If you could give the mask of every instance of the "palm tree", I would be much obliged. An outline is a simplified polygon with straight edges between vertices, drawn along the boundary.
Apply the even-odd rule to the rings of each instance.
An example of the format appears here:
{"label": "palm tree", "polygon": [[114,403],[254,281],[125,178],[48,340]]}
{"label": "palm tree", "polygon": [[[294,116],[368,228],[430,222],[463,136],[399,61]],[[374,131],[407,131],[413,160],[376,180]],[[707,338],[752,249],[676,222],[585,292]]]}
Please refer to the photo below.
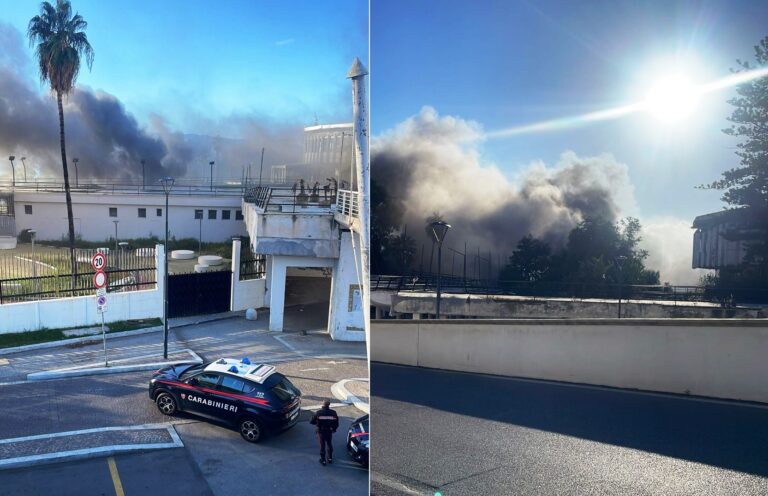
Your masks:
{"label": "palm tree", "polygon": [[75,254],[75,234],[65,144],[64,118],[62,102],[62,96],[68,94],[72,91],[80,69],[80,59],[84,54],[89,70],[93,64],[94,52],[84,31],[87,27],[87,22],[76,12],[73,16],[70,2],[66,0],[56,0],[56,7],[46,0],[40,6],[40,14],[33,17],[29,22],[27,35],[31,46],[36,44],[35,51],[39,64],[40,78],[43,83],[48,82],[52,91],[56,93],[59,114],[60,142],[68,221],[70,253],[72,268],[72,288],[74,291],[77,272]]}

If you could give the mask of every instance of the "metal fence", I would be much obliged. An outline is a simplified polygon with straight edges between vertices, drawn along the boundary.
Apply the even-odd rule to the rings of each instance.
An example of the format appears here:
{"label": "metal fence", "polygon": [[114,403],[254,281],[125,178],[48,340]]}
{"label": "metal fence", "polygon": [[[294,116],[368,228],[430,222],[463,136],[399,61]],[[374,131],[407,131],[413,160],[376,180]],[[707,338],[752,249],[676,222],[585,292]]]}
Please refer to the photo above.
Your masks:
{"label": "metal fence", "polygon": [[[513,295],[530,297],[583,299],[592,298],[645,300],[668,301],[672,302],[694,301],[718,303],[724,306],[732,306],[736,304],[751,304],[768,303],[768,289],[754,288],[719,288],[700,286],[595,284],[555,282],[506,281],[445,276],[441,276],[441,289],[442,293],[488,295]],[[406,292],[435,292],[437,287],[437,276],[433,274],[401,276],[375,275],[371,276],[371,290]]]}
{"label": "metal fence", "polygon": [[[0,254],[0,304],[79,296],[93,295],[95,290],[93,282],[94,269],[90,265],[91,260],[97,249],[77,249],[75,254],[77,274],[73,275],[69,249],[40,249],[33,252],[25,252],[17,251],[11,254]],[[138,249],[107,253],[107,293],[152,289],[156,283],[155,248],[140,248]]]}
{"label": "metal fence", "polygon": [[329,208],[336,202],[336,190],[328,185],[321,186],[316,182],[314,186],[295,184],[291,187],[274,187],[260,186],[247,188],[244,197],[245,201],[255,205],[266,212],[280,212],[293,213],[305,207],[312,207]]}
{"label": "metal fence", "polygon": [[257,279],[265,277],[266,271],[266,256],[262,255],[249,255],[249,258],[241,258],[240,263],[240,280],[246,280]]}

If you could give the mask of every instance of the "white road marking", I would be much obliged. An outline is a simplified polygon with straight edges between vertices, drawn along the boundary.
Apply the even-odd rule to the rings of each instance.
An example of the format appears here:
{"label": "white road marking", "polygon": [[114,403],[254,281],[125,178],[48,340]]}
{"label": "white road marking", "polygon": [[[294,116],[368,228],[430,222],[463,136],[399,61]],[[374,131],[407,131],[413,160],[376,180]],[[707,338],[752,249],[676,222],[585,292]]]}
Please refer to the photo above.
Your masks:
{"label": "white road marking", "polygon": [[[321,404],[316,404],[318,405],[314,405],[302,406],[301,409],[304,410],[311,411],[315,411],[320,409],[324,406]],[[330,406],[332,408],[337,408],[349,406],[351,406],[346,403],[331,403]]]}
{"label": "white road marking", "polygon": [[321,367],[323,368],[318,368],[300,369],[299,372],[301,372],[317,371],[324,370],[329,370],[329,368]]}
{"label": "white road marking", "polygon": [[281,343],[292,351],[304,357],[304,353],[301,352],[295,347],[291,344],[287,342],[283,336],[274,335],[273,337]]}
{"label": "white road marking", "polygon": [[429,493],[420,491],[410,487],[401,482],[381,474],[377,472],[371,471],[370,476],[372,481],[374,481],[390,488],[407,494],[421,496],[431,496]]}

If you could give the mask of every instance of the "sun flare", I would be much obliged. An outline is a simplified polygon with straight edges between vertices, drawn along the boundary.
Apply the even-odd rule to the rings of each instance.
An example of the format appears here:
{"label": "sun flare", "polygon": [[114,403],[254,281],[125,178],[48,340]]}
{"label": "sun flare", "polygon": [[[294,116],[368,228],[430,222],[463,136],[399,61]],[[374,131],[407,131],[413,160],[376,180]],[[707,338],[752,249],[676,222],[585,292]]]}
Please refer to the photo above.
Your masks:
{"label": "sun flare", "polygon": [[665,123],[676,123],[682,121],[693,113],[697,106],[700,93],[699,88],[691,83],[684,75],[674,74],[660,79],[653,84],[647,95],[644,106],[649,113]]}

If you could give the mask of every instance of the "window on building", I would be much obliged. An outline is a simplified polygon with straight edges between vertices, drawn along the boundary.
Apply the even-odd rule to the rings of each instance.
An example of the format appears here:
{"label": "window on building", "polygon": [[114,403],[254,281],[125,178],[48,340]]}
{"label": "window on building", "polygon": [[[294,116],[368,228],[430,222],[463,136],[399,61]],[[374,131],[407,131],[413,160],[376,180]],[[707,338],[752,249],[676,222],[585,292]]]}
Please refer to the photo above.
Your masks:
{"label": "window on building", "polygon": [[33,209],[32,205],[24,205],[24,208],[25,214],[30,215],[34,214],[33,213]]}
{"label": "window on building", "polygon": [[203,210],[201,209],[196,209],[194,214],[194,218],[197,219],[202,219],[203,217]]}
{"label": "window on building", "polygon": [[162,217],[162,208],[157,208],[156,211],[156,216],[158,217]]}
{"label": "window on building", "polygon": [[208,219],[211,220],[215,220],[217,217],[217,211],[215,210],[208,210]]}
{"label": "window on building", "polygon": [[230,220],[231,211],[229,210],[222,210],[222,220]]}
{"label": "window on building", "polygon": [[117,217],[117,208],[115,207],[109,207],[109,217]]}
{"label": "window on building", "polygon": [[235,213],[235,219],[238,220],[243,220],[242,210],[236,210]]}
{"label": "window on building", "polygon": [[141,218],[146,218],[147,214],[147,212],[146,208],[138,208],[138,217]]}

